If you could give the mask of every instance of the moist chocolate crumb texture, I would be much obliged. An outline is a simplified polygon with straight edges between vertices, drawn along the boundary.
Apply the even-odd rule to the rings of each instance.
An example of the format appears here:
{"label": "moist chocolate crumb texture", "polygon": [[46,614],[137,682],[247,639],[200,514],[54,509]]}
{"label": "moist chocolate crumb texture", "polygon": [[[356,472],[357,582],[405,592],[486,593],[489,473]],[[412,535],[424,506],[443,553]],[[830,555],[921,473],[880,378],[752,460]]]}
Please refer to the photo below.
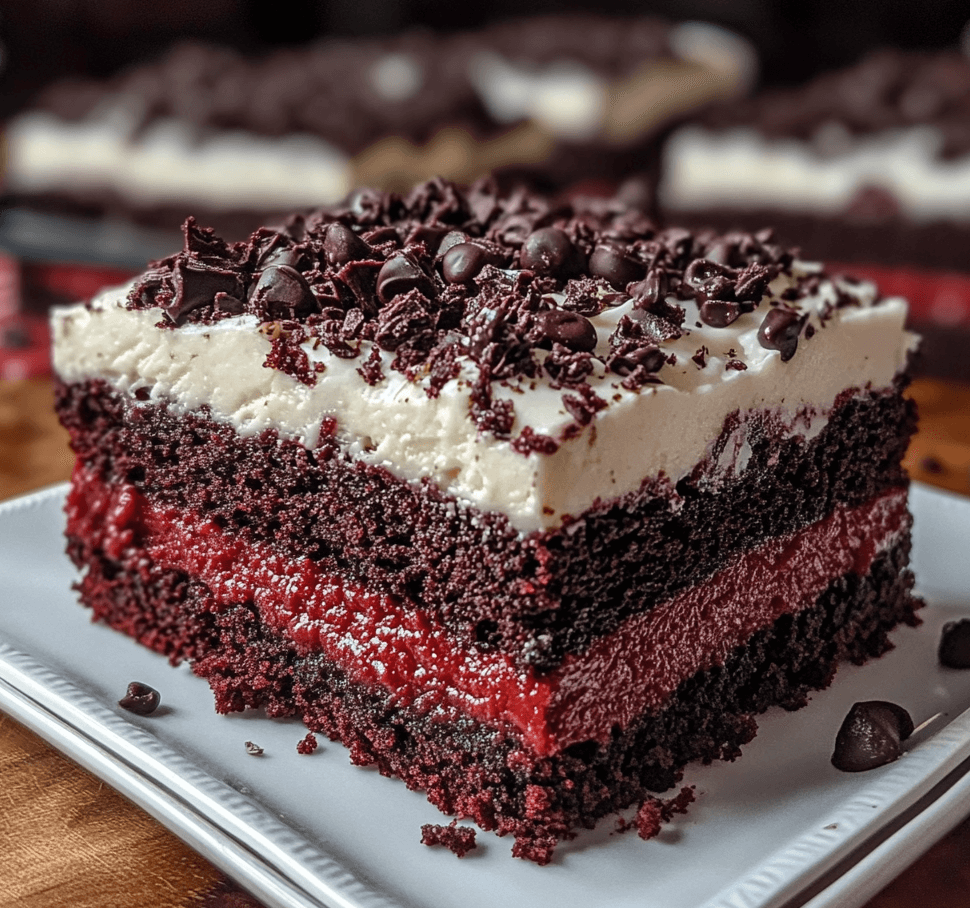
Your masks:
{"label": "moist chocolate crumb texture", "polygon": [[852,261],[966,270],[970,246],[970,59],[957,51],[911,52],[890,50],[873,53],[854,66],[823,75],[800,87],[767,90],[750,99],[723,106],[701,121],[676,131],[665,148],[660,203],[671,218],[727,229],[772,223],[778,231],[779,241],[799,245],[803,254],[830,261]]}
{"label": "moist chocolate crumb texture", "polygon": [[888,649],[887,631],[914,622],[906,475],[899,464],[916,417],[902,393],[914,337],[903,330],[906,305],[854,280],[831,277],[775,244],[770,232],[719,235],[657,228],[621,201],[577,199],[564,208],[523,189],[501,194],[486,180],[466,192],[437,179],[402,196],[363,189],[338,208],[300,217],[231,245],[189,220],[182,252],[154,264],[138,281],[54,314],[58,409],[79,458],[68,503],[68,549],[83,573],[77,588],[96,616],[208,679],[221,712],[263,706],[270,715],[293,715],[348,748],[353,761],[402,778],[445,812],[515,838],[513,853],[545,864],[560,839],[676,784],[689,760],[733,759],[757,731],[753,716],[771,705],[798,708],[809,690],[827,686],[840,659],[862,662]]}
{"label": "moist chocolate crumb texture", "polygon": [[711,102],[747,92],[756,68],[753,51],[741,37],[707,23],[565,14],[495,24],[477,32],[438,36],[424,32],[379,39],[332,39],[259,58],[196,43],[178,45],[158,62],[141,65],[111,80],[75,80],[56,84],[7,126],[4,189],[12,202],[83,212],[110,212],[175,229],[189,213],[242,235],[281,213],[339,202],[358,184],[403,190],[439,174],[464,182],[499,169],[539,177],[548,185],[655,170],[658,132]]}

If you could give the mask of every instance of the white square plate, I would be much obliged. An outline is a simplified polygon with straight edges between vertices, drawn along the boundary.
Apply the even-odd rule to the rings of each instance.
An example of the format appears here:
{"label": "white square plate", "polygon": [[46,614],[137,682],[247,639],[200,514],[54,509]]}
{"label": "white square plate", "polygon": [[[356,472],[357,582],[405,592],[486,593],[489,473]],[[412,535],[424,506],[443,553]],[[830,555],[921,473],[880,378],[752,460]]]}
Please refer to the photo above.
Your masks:
{"label": "white square plate", "polygon": [[[917,486],[910,495],[916,522],[914,561],[920,591],[928,601],[922,628],[895,631],[896,650],[865,668],[842,667],[834,685],[796,714],[773,710],[760,719],[760,732],[737,763],[688,768],[684,783],[697,785],[698,800],[651,843],[616,831],[609,819],[558,849],[553,864],[543,868],[510,857],[511,841],[478,831],[479,847],[464,859],[420,844],[421,824],[448,822],[424,798],[397,781],[351,765],[343,748],[324,739],[314,755],[300,756],[295,748],[305,731],[299,723],[270,720],[259,713],[218,716],[207,683],[108,628],[93,624],[70,588],[76,574],[63,552],[63,485],[0,506],[0,707],[138,803],[270,906],[492,908],[496,904],[542,908],[601,905],[622,908],[856,906],[870,897],[970,811],[970,673],[939,668],[935,654],[942,623],[970,613],[970,501]],[[899,762],[865,773],[845,775],[829,764],[835,734],[853,701],[891,699],[909,710],[917,724],[938,712],[944,715],[913,739]],[[160,689],[164,705],[154,716],[137,717],[116,706],[131,679]],[[265,748],[263,757],[246,755],[247,739]]]}

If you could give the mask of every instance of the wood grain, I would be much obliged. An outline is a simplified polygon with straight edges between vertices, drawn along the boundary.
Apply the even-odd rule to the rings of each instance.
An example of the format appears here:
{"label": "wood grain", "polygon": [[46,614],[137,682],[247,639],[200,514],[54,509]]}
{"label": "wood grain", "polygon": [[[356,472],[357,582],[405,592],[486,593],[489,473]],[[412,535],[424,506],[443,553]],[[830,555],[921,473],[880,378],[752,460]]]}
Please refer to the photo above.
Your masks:
{"label": "wood grain", "polygon": [[[190,908],[252,908],[258,904],[134,805],[58,753],[14,721],[0,714],[0,908]],[[72,461],[65,435],[53,418],[51,385],[48,379],[0,382],[0,500],[70,477]],[[922,423],[906,459],[913,478],[970,495],[970,387],[925,379],[915,382],[911,393],[920,406]],[[867,908],[970,908],[970,819],[947,836],[868,904]]]}

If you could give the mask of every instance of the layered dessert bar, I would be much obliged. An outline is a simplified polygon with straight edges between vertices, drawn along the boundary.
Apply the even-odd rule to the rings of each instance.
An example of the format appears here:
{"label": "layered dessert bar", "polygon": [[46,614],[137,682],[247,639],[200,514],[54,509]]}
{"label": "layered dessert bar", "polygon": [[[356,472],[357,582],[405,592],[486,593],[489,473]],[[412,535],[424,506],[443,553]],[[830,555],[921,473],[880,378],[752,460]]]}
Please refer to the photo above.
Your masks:
{"label": "layered dessert bar", "polygon": [[3,188],[8,204],[86,215],[116,214],[140,224],[177,228],[190,213],[240,239],[258,226],[297,209],[339,202],[358,184],[404,189],[438,174],[465,182],[500,170],[540,178],[550,186],[656,168],[657,136],[669,125],[712,102],[747,91],[756,69],[753,52],[745,40],[715,25],[572,14],[499,23],[475,32],[437,35],[419,32],[378,39],[331,39],[258,57],[210,45],[181,43],[156,62],[140,65],[109,80],[75,79],[55,84],[6,126]]}
{"label": "layered dessert bar", "polygon": [[677,130],[666,144],[660,193],[662,207],[672,219],[726,229],[750,229],[766,223],[775,224],[780,241],[800,246],[803,254],[823,260],[967,270],[970,241],[970,59],[958,51],[925,52],[886,50],[870,55],[854,66],[822,75],[803,85],[764,91],[749,99],[723,106],[700,121]]}
{"label": "layered dessert bar", "polygon": [[295,716],[349,748],[351,758],[423,790],[438,808],[515,838],[514,854],[545,864],[560,839],[676,784],[689,760],[733,759],[756,733],[755,715],[773,705],[796,709],[848,659],[860,663],[887,650],[893,626],[914,623],[906,476],[899,464],[916,417],[902,393],[914,338],[904,330],[905,302],[795,259],[766,232],[721,235],[655,228],[642,214],[615,200],[576,199],[565,207],[524,189],[502,194],[487,180],[466,191],[437,179],[402,196],[362,189],[347,202],[229,244],[189,220],[182,252],[156,263],[138,281],[54,314],[57,407],[78,457],[67,506],[69,553],[83,573],[77,588],[94,615],[208,679],[221,712],[263,706],[271,716]]}

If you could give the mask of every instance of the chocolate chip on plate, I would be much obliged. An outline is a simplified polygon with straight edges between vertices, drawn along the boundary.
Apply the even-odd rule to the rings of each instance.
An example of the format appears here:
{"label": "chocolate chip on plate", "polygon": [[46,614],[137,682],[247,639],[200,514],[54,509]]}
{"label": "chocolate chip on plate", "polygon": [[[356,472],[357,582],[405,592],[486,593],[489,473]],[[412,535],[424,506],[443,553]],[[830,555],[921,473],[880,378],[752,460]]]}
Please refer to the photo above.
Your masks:
{"label": "chocolate chip on plate", "polygon": [[895,761],[901,754],[901,743],[913,734],[914,726],[908,711],[896,704],[885,701],[863,701],[854,704],[842,724],[837,735],[831,762],[837,769],[847,772],[865,771]]}
{"label": "chocolate chip on plate", "polygon": [[150,686],[140,682],[134,681],[128,684],[126,695],[118,703],[122,708],[139,715],[149,715],[157,709],[160,703],[160,693]]}
{"label": "chocolate chip on plate", "polygon": [[938,651],[938,657],[940,664],[946,667],[958,669],[970,668],[970,619],[966,618],[946,623],[943,628]]}

